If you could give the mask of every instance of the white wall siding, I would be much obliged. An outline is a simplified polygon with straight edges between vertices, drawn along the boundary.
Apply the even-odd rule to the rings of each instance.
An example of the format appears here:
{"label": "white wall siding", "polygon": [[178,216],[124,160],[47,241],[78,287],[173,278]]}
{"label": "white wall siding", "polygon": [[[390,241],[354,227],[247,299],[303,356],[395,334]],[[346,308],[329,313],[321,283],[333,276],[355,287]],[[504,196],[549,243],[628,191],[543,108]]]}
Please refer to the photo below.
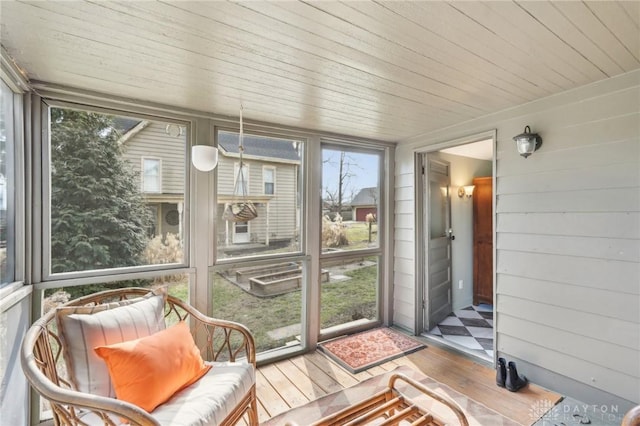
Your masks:
{"label": "white wall siding", "polygon": [[129,161],[139,183],[141,176],[141,157],[161,158],[162,188],[162,194],[184,194],[185,188],[185,159],[186,141],[185,136],[175,137],[167,135],[165,123],[151,121],[145,128],[125,142],[124,149],[124,157]]}
{"label": "white wall siding", "polygon": [[[415,331],[415,265],[414,261],[415,255],[415,237],[414,202],[415,197],[413,163],[413,155],[410,151],[397,157],[395,166],[396,170],[394,203],[395,221],[394,244],[394,283],[393,320],[394,324],[409,330]],[[412,161],[406,161],[407,155]],[[397,153],[402,149],[398,148]]]}
{"label": "white wall siding", "polygon": [[[524,361],[531,379],[558,391],[568,393],[594,404],[609,397],[632,403],[640,402],[640,222],[640,73],[637,71],[439,131],[402,143],[397,149],[397,169],[412,170],[415,152],[427,150],[428,146],[497,128],[496,203],[497,261],[496,304],[497,349],[501,355]],[[517,154],[512,137],[523,131],[525,124],[543,137],[542,148],[526,160]],[[403,274],[402,292],[395,314],[405,322],[414,322],[414,306],[398,311],[407,304],[407,290],[416,279]],[[396,259],[396,270],[410,275],[415,269],[415,259],[409,259],[406,248]],[[395,235],[403,245],[416,244],[409,234],[401,231]],[[411,216],[415,209],[403,203],[397,215]],[[408,170],[399,182],[412,181]]]}

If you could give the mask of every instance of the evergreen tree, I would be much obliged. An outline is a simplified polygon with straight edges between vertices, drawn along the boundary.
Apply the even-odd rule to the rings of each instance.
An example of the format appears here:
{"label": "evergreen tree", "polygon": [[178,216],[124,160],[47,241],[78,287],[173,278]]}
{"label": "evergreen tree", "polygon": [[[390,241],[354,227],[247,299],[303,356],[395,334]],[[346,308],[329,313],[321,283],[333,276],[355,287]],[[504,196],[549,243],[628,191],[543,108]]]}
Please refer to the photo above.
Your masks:
{"label": "evergreen tree", "polygon": [[104,114],[66,109],[51,108],[51,260],[53,273],[131,266],[141,264],[141,255],[147,244],[146,230],[150,220],[149,210],[145,205],[132,171],[123,157],[118,141],[121,135],[115,127],[113,117]]}

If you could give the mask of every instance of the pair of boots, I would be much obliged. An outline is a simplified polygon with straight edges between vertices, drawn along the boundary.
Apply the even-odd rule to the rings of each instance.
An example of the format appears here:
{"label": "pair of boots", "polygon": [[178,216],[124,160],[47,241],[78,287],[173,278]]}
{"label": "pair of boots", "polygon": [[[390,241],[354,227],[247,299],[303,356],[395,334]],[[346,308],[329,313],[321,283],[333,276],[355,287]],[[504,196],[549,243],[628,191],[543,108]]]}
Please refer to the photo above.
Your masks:
{"label": "pair of boots", "polygon": [[515,362],[510,361],[507,366],[504,358],[499,358],[497,363],[496,382],[499,387],[506,387],[506,389],[512,392],[516,392],[523,387],[527,385],[528,381],[525,376],[519,376],[516,367]]}

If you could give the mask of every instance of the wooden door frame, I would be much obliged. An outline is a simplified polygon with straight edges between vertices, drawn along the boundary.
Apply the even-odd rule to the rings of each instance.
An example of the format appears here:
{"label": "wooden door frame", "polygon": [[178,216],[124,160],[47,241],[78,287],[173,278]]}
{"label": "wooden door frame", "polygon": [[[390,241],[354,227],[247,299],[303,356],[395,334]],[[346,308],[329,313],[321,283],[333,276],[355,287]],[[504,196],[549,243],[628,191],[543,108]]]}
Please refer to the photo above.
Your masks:
{"label": "wooden door frame", "polygon": [[[493,140],[492,174],[494,178],[492,185],[493,231],[493,282],[494,314],[496,310],[497,304],[496,290],[497,278],[496,203],[497,141],[497,130],[493,129],[450,140],[439,142],[414,149],[414,208],[415,214],[414,218],[415,240],[415,302],[414,325],[415,335],[419,335],[430,330],[425,330],[424,311],[423,305],[425,298],[425,249],[422,243],[426,234],[424,217],[425,211],[423,168],[423,160],[425,154],[434,153],[444,149],[489,139]],[[497,357],[498,338],[497,333],[497,319],[494,315],[493,337],[494,341],[494,364]]]}

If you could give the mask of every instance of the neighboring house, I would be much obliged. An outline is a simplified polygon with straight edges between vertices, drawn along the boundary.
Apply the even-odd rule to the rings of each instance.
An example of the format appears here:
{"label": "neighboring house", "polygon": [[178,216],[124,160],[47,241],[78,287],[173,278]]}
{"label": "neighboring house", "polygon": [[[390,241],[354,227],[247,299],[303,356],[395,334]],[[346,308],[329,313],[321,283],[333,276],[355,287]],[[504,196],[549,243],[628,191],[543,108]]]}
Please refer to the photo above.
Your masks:
{"label": "neighboring house", "polygon": [[[217,218],[218,242],[226,245],[248,243],[256,243],[268,245],[275,243],[287,243],[299,235],[299,204],[297,200],[300,157],[295,141],[251,135],[245,135],[243,139],[244,150],[243,157],[245,183],[245,192],[243,197],[242,183],[236,184],[239,166],[238,133],[218,132],[218,142],[220,154],[218,166],[218,195]],[[248,222],[228,222],[223,219],[223,213],[227,204],[236,202],[243,199],[253,202],[257,206],[258,217]]]}
{"label": "neighboring house", "polygon": [[169,233],[176,234],[182,239],[185,179],[184,160],[186,140],[185,134],[181,130],[178,136],[172,136],[168,134],[166,123],[144,120],[124,119],[118,118],[116,124],[124,134],[119,142],[123,145],[124,157],[131,165],[134,172],[138,178],[138,184],[145,200],[152,212],[152,224],[149,229],[149,236],[165,235]]}
{"label": "neighboring house", "polygon": [[362,188],[351,202],[353,220],[362,222],[366,221],[366,216],[371,213],[377,218],[377,212],[379,200],[378,191],[378,187]]}
{"label": "neighboring house", "polygon": [[[220,155],[217,170],[218,194],[217,216],[218,242],[225,245],[256,243],[268,245],[278,242],[286,243],[298,235],[298,210],[296,198],[300,158],[294,141],[249,135],[244,136],[244,154],[245,198],[242,192],[242,185],[235,186],[239,166],[238,133],[219,132],[219,142]],[[124,155],[139,178],[140,190],[154,214],[153,224],[149,232],[150,236],[165,235],[169,232],[180,235],[184,218],[184,158],[186,138],[182,132],[177,136],[170,135],[165,123],[123,119],[118,119],[116,124],[124,134],[120,141],[124,148]],[[227,222],[222,218],[226,205],[246,198],[257,206],[258,217],[250,222]]]}

